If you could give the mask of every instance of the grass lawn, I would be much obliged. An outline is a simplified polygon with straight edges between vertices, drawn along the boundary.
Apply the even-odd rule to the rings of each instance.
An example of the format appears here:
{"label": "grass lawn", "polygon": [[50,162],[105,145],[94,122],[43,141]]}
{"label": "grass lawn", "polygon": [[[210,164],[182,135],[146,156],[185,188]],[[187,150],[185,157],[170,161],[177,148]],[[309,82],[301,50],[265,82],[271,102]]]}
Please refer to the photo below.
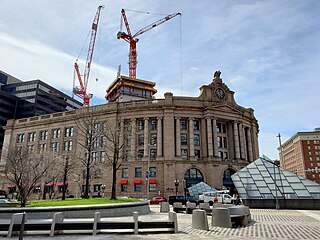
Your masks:
{"label": "grass lawn", "polygon": [[139,201],[138,199],[130,198],[119,198],[116,200],[111,200],[108,198],[99,198],[81,199],[77,199],[67,198],[66,200],[62,201],[61,199],[43,200],[34,200],[29,202],[26,207],[39,207],[60,206],[65,206],[80,205],[101,204],[122,203],[131,202],[135,202]]}

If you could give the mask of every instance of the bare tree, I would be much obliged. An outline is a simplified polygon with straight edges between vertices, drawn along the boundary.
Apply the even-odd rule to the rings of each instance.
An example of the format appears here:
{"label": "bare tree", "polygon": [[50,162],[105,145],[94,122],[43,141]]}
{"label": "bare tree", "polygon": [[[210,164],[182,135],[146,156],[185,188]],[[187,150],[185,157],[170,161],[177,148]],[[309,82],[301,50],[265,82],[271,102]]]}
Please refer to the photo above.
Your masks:
{"label": "bare tree", "polygon": [[103,138],[105,134],[104,127],[104,121],[99,120],[98,116],[94,116],[93,108],[87,108],[83,109],[83,112],[81,116],[75,120],[76,126],[77,126],[78,142],[77,142],[82,149],[79,151],[83,152],[79,158],[85,170],[85,185],[84,198],[89,198],[89,191],[90,181],[93,176],[93,170],[101,163],[93,155],[92,156],[93,152],[101,142],[101,138]]}
{"label": "bare tree", "polygon": [[21,207],[25,207],[27,201],[36,184],[37,184],[48,171],[51,171],[52,167],[55,165],[55,161],[48,155],[31,153],[25,150],[13,149],[8,151],[6,162],[6,170],[5,172],[8,179],[10,181],[16,185],[18,189],[20,199]]}
{"label": "bare tree", "polygon": [[108,142],[107,147],[107,157],[111,165],[112,169],[112,180],[111,195],[110,199],[112,200],[116,199],[116,190],[117,172],[122,165],[128,156],[125,151],[130,146],[131,132],[131,122],[126,121],[122,121],[116,116],[115,120],[111,122],[111,121],[107,122],[106,127],[106,137]]}

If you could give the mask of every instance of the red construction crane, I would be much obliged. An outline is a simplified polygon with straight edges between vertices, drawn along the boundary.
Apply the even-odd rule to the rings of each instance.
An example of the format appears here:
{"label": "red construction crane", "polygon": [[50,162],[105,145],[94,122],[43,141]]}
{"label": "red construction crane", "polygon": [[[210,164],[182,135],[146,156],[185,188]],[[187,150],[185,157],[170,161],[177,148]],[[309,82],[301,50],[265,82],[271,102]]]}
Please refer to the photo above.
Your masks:
{"label": "red construction crane", "polygon": [[94,49],[96,37],[98,26],[100,15],[101,10],[105,7],[101,5],[97,9],[94,20],[93,21],[91,29],[91,36],[88,51],[85,67],[83,78],[83,82],[81,76],[79,67],[77,61],[79,60],[77,59],[74,65],[74,70],[75,72],[74,77],[77,75],[78,80],[80,84],[80,86],[75,86],[75,79],[74,80],[73,85],[73,93],[80,98],[84,100],[83,101],[84,106],[89,106],[92,95],[87,93],[87,86],[89,78],[90,71],[91,65]]}
{"label": "red construction crane", "polygon": [[136,78],[137,58],[136,43],[139,41],[136,37],[144,33],[161,24],[179,15],[181,15],[181,13],[176,13],[168,15],[165,17],[141,29],[136,33],[133,36],[131,33],[128,21],[126,15],[125,11],[123,8],[121,11],[122,17],[126,27],[127,31],[127,33],[119,31],[117,35],[118,39],[122,38],[123,39],[130,44],[129,57],[129,77],[132,78]]}

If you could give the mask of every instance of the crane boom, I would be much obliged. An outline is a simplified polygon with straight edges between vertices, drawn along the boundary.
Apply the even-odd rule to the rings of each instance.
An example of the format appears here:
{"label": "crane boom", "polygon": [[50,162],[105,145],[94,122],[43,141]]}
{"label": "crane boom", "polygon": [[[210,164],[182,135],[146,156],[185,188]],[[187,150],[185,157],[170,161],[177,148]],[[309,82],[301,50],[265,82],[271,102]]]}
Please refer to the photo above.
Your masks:
{"label": "crane boom", "polygon": [[74,94],[82,99],[85,106],[89,106],[90,100],[92,96],[92,94],[87,94],[87,88],[90,72],[93,55],[98,26],[100,15],[101,10],[105,7],[101,5],[97,8],[97,9],[91,28],[91,36],[87,55],[84,73],[83,78],[83,82],[82,80],[78,63],[76,61],[74,65],[75,72],[79,82],[80,86],[81,87],[75,87],[74,85],[73,92]]}
{"label": "crane boom", "polygon": [[179,15],[181,15],[181,13],[176,13],[168,15],[165,17],[141,29],[136,33],[133,36],[131,33],[129,24],[126,15],[124,8],[123,10],[122,8],[121,13],[122,17],[126,27],[127,33],[123,32],[118,32],[117,37],[119,39],[123,39],[130,44],[129,55],[129,77],[132,78],[136,78],[137,57],[136,44],[139,41],[136,37],[142,34],[167,21]]}

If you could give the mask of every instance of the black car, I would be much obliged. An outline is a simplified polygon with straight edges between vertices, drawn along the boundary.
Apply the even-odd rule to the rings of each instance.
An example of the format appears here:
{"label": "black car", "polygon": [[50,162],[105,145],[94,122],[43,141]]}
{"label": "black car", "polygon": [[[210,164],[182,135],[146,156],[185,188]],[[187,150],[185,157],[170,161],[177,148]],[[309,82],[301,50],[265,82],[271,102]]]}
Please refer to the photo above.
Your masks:
{"label": "black car", "polygon": [[193,202],[197,204],[197,200],[192,196],[186,196],[186,197],[183,195],[178,195],[174,196],[169,196],[169,201],[168,199],[169,204],[173,205],[174,202],[180,202],[184,205],[186,205],[186,202]]}

